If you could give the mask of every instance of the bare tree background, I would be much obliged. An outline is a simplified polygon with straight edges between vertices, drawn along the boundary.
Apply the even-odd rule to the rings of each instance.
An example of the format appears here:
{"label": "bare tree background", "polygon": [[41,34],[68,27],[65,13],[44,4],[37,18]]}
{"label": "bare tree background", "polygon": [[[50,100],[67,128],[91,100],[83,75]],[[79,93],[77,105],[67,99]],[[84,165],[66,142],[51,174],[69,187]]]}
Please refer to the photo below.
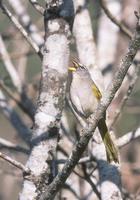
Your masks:
{"label": "bare tree background", "polygon": [[[108,200],[135,199],[140,199],[140,160],[139,155],[140,117],[139,100],[140,92],[139,88],[140,60],[139,54],[140,42],[140,3],[136,0],[113,1],[109,0],[90,1],[82,0],[45,0],[40,1],[34,0],[25,1],[21,0],[0,0],[0,112],[0,189],[0,200],[21,199],[19,200],[71,199],[87,200],[96,199]],[[77,59],[88,68],[92,77],[102,92],[103,97],[95,112],[87,120],[87,124],[83,124],[78,115],[73,109],[69,97],[69,89],[72,75],[68,73],[68,66],[72,65],[72,59]],[[105,149],[96,129],[98,122],[107,109],[108,114],[107,121],[111,135],[119,150],[120,163],[107,163]],[[88,149],[88,155],[83,152]]]}

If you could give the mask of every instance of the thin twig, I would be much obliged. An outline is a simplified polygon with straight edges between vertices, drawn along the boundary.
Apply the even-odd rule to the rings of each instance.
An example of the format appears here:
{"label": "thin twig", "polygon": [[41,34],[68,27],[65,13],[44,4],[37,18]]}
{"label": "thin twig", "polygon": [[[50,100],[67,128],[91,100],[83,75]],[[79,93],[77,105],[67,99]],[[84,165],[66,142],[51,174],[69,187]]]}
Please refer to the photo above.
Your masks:
{"label": "thin twig", "polygon": [[80,172],[81,171],[77,172],[74,168],[73,173],[79,177],[79,178],[84,179],[84,176],[78,172]]}
{"label": "thin twig", "polygon": [[30,173],[30,170],[27,168],[21,163],[17,161],[6,155],[1,152],[0,153],[0,157],[2,158],[13,165],[14,166],[26,173]]}
{"label": "thin twig", "polygon": [[140,137],[140,129],[139,127],[136,131],[130,132],[117,139],[117,144],[119,148],[121,148],[126,145],[128,144],[137,138]]}
{"label": "thin twig", "polygon": [[32,39],[23,27],[18,21],[12,14],[8,8],[3,4],[2,0],[0,0],[0,7],[3,11],[3,13],[7,15],[7,16],[12,22],[20,32],[25,38],[31,46],[40,57],[42,60],[42,54],[38,46]]}
{"label": "thin twig", "polygon": [[92,189],[95,193],[100,200],[101,198],[101,196],[98,190],[96,185],[94,184],[86,170],[86,167],[84,163],[82,166],[82,168],[84,173],[84,177],[87,182],[88,182]]}
{"label": "thin twig", "polygon": [[127,37],[132,38],[132,34],[130,30],[123,24],[114,17],[107,7],[105,2],[103,1],[105,0],[100,0],[100,2],[101,6],[105,13],[112,22],[119,27],[119,28]]}
{"label": "thin twig", "polygon": [[17,131],[20,137],[29,145],[30,143],[31,134],[31,130],[27,127],[21,118],[15,110],[11,107],[2,91],[0,89],[0,108],[3,113],[9,121]]}
{"label": "thin twig", "polygon": [[20,95],[20,98],[18,98],[22,101],[21,105],[22,103],[22,108],[27,115],[28,113],[28,115],[33,121],[34,117],[35,108],[31,100],[27,95],[26,90],[25,92],[25,88],[20,78],[18,73],[17,72],[17,71],[10,58],[8,52],[1,36],[0,34],[0,52],[2,56],[3,62],[5,66],[5,68],[7,71],[11,79],[13,84],[17,90]]}
{"label": "thin twig", "polygon": [[0,139],[0,149],[3,148],[5,148],[9,150],[12,150],[25,153],[25,154],[29,154],[30,150],[28,150],[28,149],[13,143],[5,139],[1,138]]}
{"label": "thin twig", "polygon": [[69,156],[65,149],[61,146],[58,144],[57,149],[59,151],[65,156],[68,157]]}
{"label": "thin twig", "polygon": [[45,10],[37,1],[38,0],[29,0],[29,1],[38,12],[43,15]]}
{"label": "thin twig", "polygon": [[[92,156],[86,156],[88,157],[84,157],[79,160],[78,164],[89,163],[87,162],[95,161],[95,158]],[[55,161],[57,162],[55,163],[60,164],[65,164],[67,160],[68,159],[59,159]]]}
{"label": "thin twig", "polygon": [[65,189],[67,189],[73,193],[73,195],[77,198],[75,199],[81,200],[81,199],[78,195],[74,189],[75,188],[71,188],[73,187],[67,183],[65,183],[64,186]]}
{"label": "thin twig", "polygon": [[15,92],[14,94],[4,83],[3,80],[0,80],[0,89],[1,87],[3,91],[6,92],[7,95],[16,102],[19,106],[20,107],[22,107],[21,100],[20,102],[20,97],[19,93]]}
{"label": "thin twig", "polygon": [[27,10],[21,0],[8,0],[8,1],[14,10],[17,18],[18,18],[18,20],[28,33],[29,35],[36,44],[40,47],[42,47],[44,42],[44,41],[43,37],[39,34],[39,31],[35,24],[32,21],[30,15],[29,15]]}
{"label": "thin twig", "polygon": [[14,93],[6,86],[2,80],[0,80],[0,86],[5,93],[6,91],[6,93],[11,99],[15,101],[16,104],[20,107],[23,112],[31,118],[32,121],[33,119],[32,115],[30,115],[28,111],[29,111],[27,107],[26,108],[26,104],[24,104],[21,98],[23,97],[17,92],[14,92]]}
{"label": "thin twig", "polygon": [[89,162],[94,161],[95,161],[95,158],[92,156],[86,156],[88,157],[84,157],[80,159],[78,163],[80,164]]}
{"label": "thin twig", "polygon": [[20,92],[22,91],[22,89],[23,86],[21,80],[16,69],[11,61],[10,57],[5,44],[2,37],[1,36],[0,34],[0,53],[2,57],[2,60],[4,64],[5,68],[9,75],[13,84],[19,93]]}
{"label": "thin twig", "polygon": [[120,105],[119,109],[116,110],[114,116],[114,117],[110,125],[110,127],[114,127],[114,125],[118,119],[120,115],[122,112],[122,110],[124,107],[132,92],[137,80],[138,80],[139,76],[140,68],[140,66],[137,66],[134,75],[133,73],[133,77],[130,83],[127,91],[120,104]]}

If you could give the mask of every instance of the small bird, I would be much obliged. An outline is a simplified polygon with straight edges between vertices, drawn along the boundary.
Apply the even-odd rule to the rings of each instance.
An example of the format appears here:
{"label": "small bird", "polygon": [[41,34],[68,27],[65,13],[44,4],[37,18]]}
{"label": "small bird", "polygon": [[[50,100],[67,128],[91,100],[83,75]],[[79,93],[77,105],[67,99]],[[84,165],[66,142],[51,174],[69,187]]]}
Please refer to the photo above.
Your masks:
{"label": "small bird", "polygon": [[[70,87],[70,99],[75,110],[82,118],[86,119],[94,112],[95,108],[100,101],[102,97],[102,95],[99,89],[96,85],[92,79],[90,74],[88,70],[85,66],[80,63],[73,61],[73,67],[69,67],[69,71],[73,72],[72,73],[72,79]],[[117,149],[110,136],[106,123],[105,118],[105,114],[103,118],[99,120],[98,124],[98,128],[105,146],[106,151],[107,159],[109,162],[113,161],[117,163],[118,162],[119,163],[118,153]]]}

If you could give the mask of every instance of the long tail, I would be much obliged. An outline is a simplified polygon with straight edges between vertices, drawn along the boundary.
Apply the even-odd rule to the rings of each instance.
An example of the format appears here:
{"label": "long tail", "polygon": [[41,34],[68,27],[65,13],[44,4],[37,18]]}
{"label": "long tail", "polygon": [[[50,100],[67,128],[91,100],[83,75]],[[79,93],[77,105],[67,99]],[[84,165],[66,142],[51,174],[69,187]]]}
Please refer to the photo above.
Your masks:
{"label": "long tail", "polygon": [[103,118],[99,121],[98,126],[98,128],[100,133],[105,146],[107,156],[107,160],[110,162],[113,161],[117,163],[119,163],[118,152],[116,147],[112,140],[108,131],[108,129],[104,118]]}

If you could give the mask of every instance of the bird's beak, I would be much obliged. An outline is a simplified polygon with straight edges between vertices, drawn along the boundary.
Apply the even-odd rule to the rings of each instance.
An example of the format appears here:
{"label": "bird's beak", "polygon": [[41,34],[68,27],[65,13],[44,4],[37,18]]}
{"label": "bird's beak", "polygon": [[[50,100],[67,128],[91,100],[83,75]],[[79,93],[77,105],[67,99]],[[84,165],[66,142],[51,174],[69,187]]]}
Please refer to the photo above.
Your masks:
{"label": "bird's beak", "polygon": [[79,63],[73,60],[72,62],[74,66],[72,67],[67,68],[69,69],[69,71],[75,72],[79,66]]}
{"label": "bird's beak", "polygon": [[76,71],[76,68],[74,67],[69,67],[69,69],[68,67],[69,71],[74,72]]}

